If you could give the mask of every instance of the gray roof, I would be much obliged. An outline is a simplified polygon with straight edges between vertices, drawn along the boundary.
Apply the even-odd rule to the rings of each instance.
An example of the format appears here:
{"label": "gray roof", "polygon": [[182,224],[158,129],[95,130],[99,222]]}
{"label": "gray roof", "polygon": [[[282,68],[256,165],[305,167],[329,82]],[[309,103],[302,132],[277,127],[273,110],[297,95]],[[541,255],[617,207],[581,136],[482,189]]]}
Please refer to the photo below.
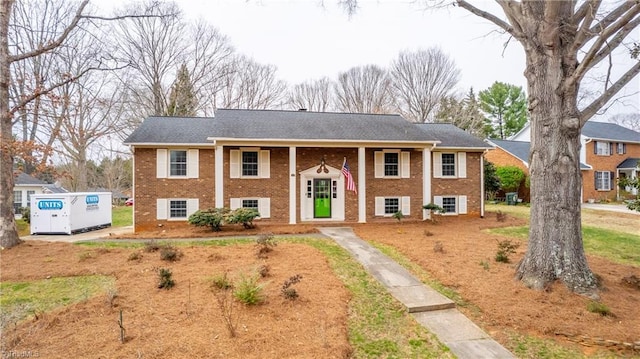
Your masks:
{"label": "gray roof", "polygon": [[212,144],[207,138],[225,139],[320,140],[365,141],[405,141],[410,142],[419,141],[434,142],[438,140],[426,132],[417,130],[415,126],[397,115],[338,113],[295,111],[218,109],[213,118],[149,117],[125,140],[125,144],[165,143],[186,144]]}
{"label": "gray roof", "polygon": [[[501,148],[507,152],[511,154],[522,161],[528,165],[530,148],[530,142],[520,141],[516,141],[493,139],[488,139],[487,141]],[[584,170],[592,168],[580,162],[580,168]]]}
{"label": "gray roof", "polygon": [[581,133],[584,136],[595,139],[602,139],[627,142],[640,142],[640,133],[613,123],[598,122],[592,121],[587,121],[584,126]]}
{"label": "gray roof", "polygon": [[446,123],[427,123],[415,125],[426,133],[441,141],[436,148],[440,147],[451,148],[479,148],[483,149],[492,147],[479,138],[472,135],[452,124]]}
{"label": "gray roof", "polygon": [[15,176],[15,185],[46,185],[47,183],[23,172],[18,172],[20,173]]}
{"label": "gray roof", "polygon": [[42,186],[46,189],[46,192],[51,193],[59,194],[60,193],[68,193],[68,191],[64,188],[60,186],[58,186],[54,184],[50,184]]}
{"label": "gray roof", "polygon": [[627,158],[616,167],[619,169],[634,169],[638,167],[640,167],[640,158]]}

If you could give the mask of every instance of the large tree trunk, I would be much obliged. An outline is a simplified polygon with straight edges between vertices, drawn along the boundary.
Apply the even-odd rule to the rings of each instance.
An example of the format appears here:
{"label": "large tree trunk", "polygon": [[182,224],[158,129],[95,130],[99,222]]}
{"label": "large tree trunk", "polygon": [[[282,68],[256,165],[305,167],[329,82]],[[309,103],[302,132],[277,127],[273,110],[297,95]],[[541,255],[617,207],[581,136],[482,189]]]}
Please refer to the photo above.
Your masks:
{"label": "large tree trunk", "polygon": [[577,85],[567,86],[567,81],[577,66],[576,54],[567,53],[568,45],[562,41],[572,39],[571,34],[559,31],[559,24],[547,21],[535,21],[527,24],[531,38],[524,41],[528,67],[525,72],[528,82],[531,135],[530,169],[531,179],[531,216],[528,248],[524,258],[518,266],[516,276],[528,286],[537,289],[543,289],[558,278],[572,291],[590,296],[597,297],[597,281],[588,266],[584,252],[581,230],[581,205],[580,192],[582,180],[579,165],[581,123],[577,106]]}
{"label": "large tree trunk", "polygon": [[3,248],[9,248],[21,243],[16,228],[13,207],[13,190],[14,186],[13,163],[12,146],[13,142],[12,133],[12,118],[9,112],[9,88],[10,78],[9,71],[8,28],[11,8],[14,1],[2,0],[0,3],[0,137],[1,141],[0,154],[0,246]]}

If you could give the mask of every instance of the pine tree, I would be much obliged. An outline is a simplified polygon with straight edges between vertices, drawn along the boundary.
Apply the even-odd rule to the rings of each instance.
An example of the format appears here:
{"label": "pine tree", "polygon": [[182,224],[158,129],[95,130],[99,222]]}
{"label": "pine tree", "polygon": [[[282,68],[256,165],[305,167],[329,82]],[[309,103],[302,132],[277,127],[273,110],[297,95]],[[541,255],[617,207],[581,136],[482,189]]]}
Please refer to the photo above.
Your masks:
{"label": "pine tree", "polygon": [[172,86],[167,107],[166,114],[168,116],[183,117],[195,116],[197,109],[197,101],[194,90],[186,64],[182,64],[177,74],[177,76]]}

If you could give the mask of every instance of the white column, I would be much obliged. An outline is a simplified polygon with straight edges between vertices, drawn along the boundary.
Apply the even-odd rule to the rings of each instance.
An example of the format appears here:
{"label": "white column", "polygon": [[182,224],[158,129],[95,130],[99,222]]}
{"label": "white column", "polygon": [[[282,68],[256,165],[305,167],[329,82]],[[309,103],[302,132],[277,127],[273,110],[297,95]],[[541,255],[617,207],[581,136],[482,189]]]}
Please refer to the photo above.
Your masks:
{"label": "white column", "polygon": [[484,153],[483,153],[481,154],[480,155],[480,210],[481,218],[484,218],[485,204],[485,194],[484,173]]}
{"label": "white column", "polygon": [[[429,148],[424,148],[423,151],[423,202],[423,206],[432,202],[431,197],[431,152]],[[423,209],[423,220],[430,219],[431,217],[431,211]]]}
{"label": "white column", "polygon": [[297,177],[296,168],[296,147],[291,146],[289,149],[289,206],[289,224],[296,224],[297,213],[296,198],[297,200],[296,181],[296,175]]}
{"label": "white column", "polygon": [[216,146],[215,151],[215,171],[214,175],[215,189],[215,207],[220,208],[224,207],[224,161],[223,157],[224,152],[223,150],[223,146]]}
{"label": "white column", "polygon": [[366,223],[366,164],[366,160],[365,147],[359,147],[358,150],[358,218],[358,223]]}

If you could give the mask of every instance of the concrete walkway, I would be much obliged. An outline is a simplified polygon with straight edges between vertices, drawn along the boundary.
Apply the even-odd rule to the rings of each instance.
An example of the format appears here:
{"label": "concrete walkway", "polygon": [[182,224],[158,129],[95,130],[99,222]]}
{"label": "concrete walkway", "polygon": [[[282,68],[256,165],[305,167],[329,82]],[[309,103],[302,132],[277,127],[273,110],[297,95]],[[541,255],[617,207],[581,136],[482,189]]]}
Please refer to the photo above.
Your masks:
{"label": "concrete walkway", "polygon": [[126,226],[124,227],[112,227],[69,235],[67,234],[54,234],[34,235],[22,236],[21,240],[38,240],[54,242],[65,242],[69,243],[94,240],[104,238],[108,239],[112,235],[133,234],[133,226]]}
{"label": "concrete walkway", "polygon": [[385,286],[392,296],[402,303],[418,322],[433,333],[460,359],[470,358],[516,358],[512,354],[456,309],[454,302],[424,284],[417,279],[404,268],[372,246],[355,235],[351,228],[345,227],[320,227],[318,231],[334,240],[348,251],[364,266],[367,271]]}

